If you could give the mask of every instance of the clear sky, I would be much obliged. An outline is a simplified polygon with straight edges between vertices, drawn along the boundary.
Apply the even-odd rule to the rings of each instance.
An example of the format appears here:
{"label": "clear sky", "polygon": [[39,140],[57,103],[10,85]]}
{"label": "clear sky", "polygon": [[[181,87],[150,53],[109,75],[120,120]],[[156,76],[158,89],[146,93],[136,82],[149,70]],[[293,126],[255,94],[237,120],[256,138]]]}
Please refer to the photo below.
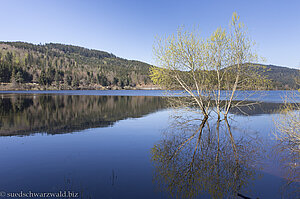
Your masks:
{"label": "clear sky", "polygon": [[247,27],[251,37],[258,45],[258,53],[267,59],[266,64],[271,64],[296,68],[300,68],[300,0],[294,0],[197,0],[193,1],[185,0],[100,0],[96,1],[83,0],[79,1],[73,0],[0,0],[0,41],[22,41],[34,43],[47,43],[51,42],[69,44],[110,52],[120,57],[154,63],[152,49],[156,36],[163,36],[175,33],[178,27],[182,25],[191,29],[195,27],[201,32],[202,36],[206,37],[219,26],[227,27],[234,11],[236,11]]}

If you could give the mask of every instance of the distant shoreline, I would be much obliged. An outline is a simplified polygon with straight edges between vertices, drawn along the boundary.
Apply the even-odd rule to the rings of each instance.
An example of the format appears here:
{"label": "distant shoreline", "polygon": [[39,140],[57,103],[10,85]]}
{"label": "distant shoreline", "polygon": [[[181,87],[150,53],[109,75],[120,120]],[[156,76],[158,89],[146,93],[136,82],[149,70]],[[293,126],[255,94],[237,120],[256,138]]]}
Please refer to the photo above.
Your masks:
{"label": "distant shoreline", "polygon": [[121,87],[113,85],[114,86],[103,86],[96,84],[88,86],[83,87],[83,86],[76,87],[68,86],[63,86],[65,85],[58,87],[53,85],[45,86],[40,85],[37,83],[29,83],[17,84],[13,85],[12,83],[1,83],[0,86],[0,91],[45,91],[50,90],[48,91],[55,90],[59,91],[62,90],[164,90],[160,88],[160,87],[152,85],[138,85],[134,87],[130,86],[127,86]]}
{"label": "distant shoreline", "polygon": [[[81,90],[166,90],[158,86],[152,85],[139,85],[132,87],[134,86],[126,86],[122,87],[114,85],[110,86],[103,86],[98,84],[94,84],[89,86],[81,86],[77,87],[67,86],[63,85],[58,88],[57,86],[53,85],[46,86],[40,85],[37,83],[24,83],[20,84],[6,83],[0,83],[0,91],[53,91],[74,90],[72,91]],[[266,89],[258,90],[252,90],[255,91],[297,91],[297,89],[277,89],[273,88],[275,89],[271,89],[265,90]]]}

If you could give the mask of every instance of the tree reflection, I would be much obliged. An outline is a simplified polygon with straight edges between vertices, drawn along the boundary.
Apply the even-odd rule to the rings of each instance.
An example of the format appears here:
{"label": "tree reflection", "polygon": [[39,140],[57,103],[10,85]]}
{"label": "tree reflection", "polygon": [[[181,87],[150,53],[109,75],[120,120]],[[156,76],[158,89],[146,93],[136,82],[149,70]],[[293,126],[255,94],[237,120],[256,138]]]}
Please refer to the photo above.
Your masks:
{"label": "tree reflection", "polygon": [[2,99],[0,99],[0,136],[27,135],[38,132],[44,132],[50,134],[66,133],[89,128],[102,127],[112,126],[116,121],[128,118],[137,118],[164,108],[166,105],[164,99],[159,97],[131,96],[114,96],[60,95],[26,95],[14,94],[12,95],[2,95]]}
{"label": "tree reflection", "polygon": [[[300,96],[299,94],[294,95],[286,96],[286,102],[280,111],[280,113],[274,119],[276,129],[273,133],[275,137],[277,142],[275,147],[274,154],[280,161],[281,166],[283,169],[283,175],[288,181],[282,189],[285,194],[289,194],[289,192],[293,192],[293,188],[294,186],[298,187],[296,191],[299,197],[300,191],[299,185],[300,181],[300,103],[296,103],[297,99],[296,98]],[[293,103],[287,103],[289,102],[295,102]]]}
{"label": "tree reflection", "polygon": [[[128,118],[137,118],[164,108],[168,107],[167,101],[164,97],[144,96],[104,96],[72,95],[53,95],[49,94],[43,95],[31,94],[2,94],[0,100],[0,136],[27,135],[38,132],[45,132],[49,134],[66,133],[89,128],[112,126],[116,121]],[[256,105],[239,109],[231,108],[231,114],[242,114],[246,112],[251,115],[273,112],[280,108],[282,104],[273,104],[275,103],[265,104],[261,103],[261,107],[257,108]]]}
{"label": "tree reflection", "polygon": [[171,128],[165,131],[162,140],[152,148],[152,160],[155,167],[155,180],[161,190],[169,193],[172,197],[179,198],[193,198],[201,194],[209,194],[211,198],[216,198],[233,197],[247,195],[244,188],[247,186],[249,180],[255,176],[255,169],[252,167],[260,157],[261,145],[257,138],[241,136],[234,136],[231,128],[227,120],[222,120],[213,121],[206,118],[200,120],[189,120],[185,121],[181,118],[174,123]]}

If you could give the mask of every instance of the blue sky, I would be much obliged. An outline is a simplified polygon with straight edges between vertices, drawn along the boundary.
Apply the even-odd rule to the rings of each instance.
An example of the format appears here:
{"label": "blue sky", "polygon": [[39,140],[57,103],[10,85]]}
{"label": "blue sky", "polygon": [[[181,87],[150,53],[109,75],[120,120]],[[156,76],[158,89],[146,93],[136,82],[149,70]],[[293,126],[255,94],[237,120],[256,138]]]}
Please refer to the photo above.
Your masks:
{"label": "blue sky", "polygon": [[138,0],[134,1],[118,0],[79,1],[73,0],[18,0],[0,0],[1,11],[0,37],[0,41],[24,41],[38,44],[52,42],[76,45],[110,52],[120,57],[154,63],[152,49],[156,36],[163,36],[175,33],[178,27],[182,25],[189,29],[196,27],[205,38],[218,27],[227,27],[234,11],[238,13],[242,22],[247,26],[251,38],[256,41],[259,54],[268,60],[264,63],[296,68],[300,68],[300,0],[258,0],[222,0],[202,1],[174,0],[170,1],[164,0]]}

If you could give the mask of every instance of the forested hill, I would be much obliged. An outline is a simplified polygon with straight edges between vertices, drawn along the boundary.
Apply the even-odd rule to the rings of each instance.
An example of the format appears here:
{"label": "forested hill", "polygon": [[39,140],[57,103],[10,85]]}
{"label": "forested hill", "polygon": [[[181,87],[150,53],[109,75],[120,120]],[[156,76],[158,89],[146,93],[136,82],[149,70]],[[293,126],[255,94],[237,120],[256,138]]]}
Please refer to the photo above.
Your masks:
{"label": "forested hill", "polygon": [[84,89],[127,88],[142,87],[146,85],[152,85],[148,75],[149,65],[139,61],[127,60],[106,52],[84,48],[76,46],[52,43],[35,45],[30,43],[20,42],[0,42],[0,82],[5,83],[13,88],[24,87],[25,84],[28,90],[38,86],[49,89]]}
{"label": "forested hill", "polygon": [[285,67],[270,65],[262,65],[264,69],[264,72],[260,73],[266,77],[271,80],[271,89],[282,89],[280,90],[289,89],[299,89],[300,87],[300,73],[299,69],[294,69]]}
{"label": "forested hill", "polygon": [[[37,45],[23,42],[0,42],[0,90],[27,89],[133,89],[138,88],[153,87],[152,82],[149,77],[149,64],[138,61],[124,59],[103,51],[89,49],[76,46],[53,43]],[[300,75],[299,70],[285,67],[255,64],[262,66],[261,75],[265,76],[272,81],[267,89],[300,89]]]}

